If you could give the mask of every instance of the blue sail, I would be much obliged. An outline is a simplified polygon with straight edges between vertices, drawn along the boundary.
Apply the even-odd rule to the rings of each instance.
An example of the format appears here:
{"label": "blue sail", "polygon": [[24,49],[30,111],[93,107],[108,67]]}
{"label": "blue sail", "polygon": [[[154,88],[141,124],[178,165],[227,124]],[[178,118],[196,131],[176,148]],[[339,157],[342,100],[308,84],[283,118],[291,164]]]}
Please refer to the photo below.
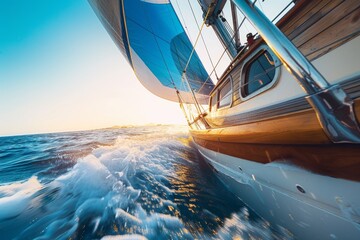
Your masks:
{"label": "blue sail", "polygon": [[[108,32],[131,66],[140,82],[150,91],[156,95],[163,98],[174,101],[178,101],[178,97],[176,93],[175,89],[179,90],[183,99],[188,102],[192,102],[188,87],[183,81],[182,75],[191,54],[193,47],[180,22],[171,4],[168,0],[88,0]],[[186,70],[186,76],[200,103],[206,103],[210,92],[214,86],[196,52],[195,51],[190,60],[189,66]]]}

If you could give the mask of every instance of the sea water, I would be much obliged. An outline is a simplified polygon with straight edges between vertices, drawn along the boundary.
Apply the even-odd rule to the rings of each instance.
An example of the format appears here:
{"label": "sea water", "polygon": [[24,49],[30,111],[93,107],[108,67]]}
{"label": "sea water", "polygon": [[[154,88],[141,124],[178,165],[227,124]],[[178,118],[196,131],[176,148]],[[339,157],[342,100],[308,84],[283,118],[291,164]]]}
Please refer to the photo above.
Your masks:
{"label": "sea water", "polygon": [[253,213],[220,182],[193,146],[185,126],[145,126],[141,127],[112,128],[88,131],[5,137],[0,137],[0,239],[289,239],[285,232],[275,232],[270,224]]}

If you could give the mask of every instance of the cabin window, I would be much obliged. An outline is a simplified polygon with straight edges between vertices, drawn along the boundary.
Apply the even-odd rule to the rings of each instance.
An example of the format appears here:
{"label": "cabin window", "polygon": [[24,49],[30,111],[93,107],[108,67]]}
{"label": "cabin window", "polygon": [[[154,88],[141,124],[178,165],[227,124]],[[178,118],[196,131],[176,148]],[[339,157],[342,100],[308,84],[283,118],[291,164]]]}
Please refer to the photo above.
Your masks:
{"label": "cabin window", "polygon": [[230,78],[228,78],[222,86],[219,91],[219,102],[218,107],[221,108],[230,106],[232,101],[232,88]]}
{"label": "cabin window", "polygon": [[262,49],[259,53],[255,55],[250,62],[245,65],[243,69],[243,77],[244,81],[241,90],[241,94],[243,98],[247,98],[256,95],[261,92],[271,87],[271,83],[276,79],[278,69],[275,67],[275,63],[279,61],[267,50]]}
{"label": "cabin window", "polygon": [[217,92],[216,92],[211,96],[210,101],[210,111],[216,111],[217,107],[217,103],[218,101],[217,96]]}

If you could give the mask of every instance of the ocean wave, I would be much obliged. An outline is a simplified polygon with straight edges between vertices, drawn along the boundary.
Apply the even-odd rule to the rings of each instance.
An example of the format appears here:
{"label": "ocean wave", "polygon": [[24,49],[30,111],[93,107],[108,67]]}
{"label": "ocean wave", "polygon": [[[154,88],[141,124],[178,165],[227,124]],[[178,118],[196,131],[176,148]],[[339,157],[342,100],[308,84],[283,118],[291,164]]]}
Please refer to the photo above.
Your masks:
{"label": "ocean wave", "polygon": [[33,177],[25,182],[12,183],[12,184],[0,186],[0,209],[1,207],[0,216],[0,221],[18,216],[25,210],[30,201],[33,194],[40,190],[42,186],[36,177]]}
{"label": "ocean wave", "polygon": [[105,239],[231,239],[238,237],[244,239],[260,238],[271,239],[279,237],[270,230],[269,224],[258,218],[251,219],[246,207],[242,204],[220,184],[207,167],[197,159],[196,151],[192,147],[185,128],[175,129],[171,127],[146,127],[133,129],[131,134],[123,134],[116,139],[113,145],[98,146],[85,156],[77,159],[76,163],[65,173],[48,182],[43,182],[34,176],[25,181],[0,185],[0,231],[5,233],[4,238],[27,239],[74,239],[78,238]]}

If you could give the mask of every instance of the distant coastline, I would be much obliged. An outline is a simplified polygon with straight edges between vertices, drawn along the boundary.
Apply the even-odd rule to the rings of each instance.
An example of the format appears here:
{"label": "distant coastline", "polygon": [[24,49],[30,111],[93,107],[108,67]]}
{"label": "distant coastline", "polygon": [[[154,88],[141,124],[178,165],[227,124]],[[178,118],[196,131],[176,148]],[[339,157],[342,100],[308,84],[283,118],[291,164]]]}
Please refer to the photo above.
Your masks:
{"label": "distant coastline", "polygon": [[56,134],[74,133],[79,132],[90,131],[103,130],[120,129],[124,129],[142,127],[150,127],[169,126],[185,126],[185,124],[164,124],[154,123],[150,123],[148,124],[132,124],[120,125],[116,125],[109,127],[99,128],[80,130],[70,130],[60,131],[50,132],[30,133],[22,133],[10,135],[1,135],[0,133],[0,138],[13,137],[18,137],[36,135]]}

